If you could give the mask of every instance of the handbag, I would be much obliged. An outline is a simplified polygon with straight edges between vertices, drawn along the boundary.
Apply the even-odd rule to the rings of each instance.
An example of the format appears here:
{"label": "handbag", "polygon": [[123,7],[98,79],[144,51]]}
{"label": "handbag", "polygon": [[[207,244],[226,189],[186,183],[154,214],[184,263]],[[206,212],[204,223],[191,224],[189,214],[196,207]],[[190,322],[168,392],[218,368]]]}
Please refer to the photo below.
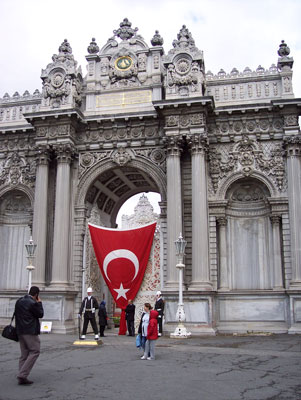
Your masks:
{"label": "handbag", "polygon": [[141,340],[141,336],[139,333],[136,337],[136,346],[137,348],[141,348],[141,343],[142,345]]}
{"label": "handbag", "polygon": [[15,316],[15,312],[12,317],[11,321],[9,325],[5,326],[2,332],[2,336],[5,338],[18,342],[19,340],[16,329],[12,324],[13,320]]}

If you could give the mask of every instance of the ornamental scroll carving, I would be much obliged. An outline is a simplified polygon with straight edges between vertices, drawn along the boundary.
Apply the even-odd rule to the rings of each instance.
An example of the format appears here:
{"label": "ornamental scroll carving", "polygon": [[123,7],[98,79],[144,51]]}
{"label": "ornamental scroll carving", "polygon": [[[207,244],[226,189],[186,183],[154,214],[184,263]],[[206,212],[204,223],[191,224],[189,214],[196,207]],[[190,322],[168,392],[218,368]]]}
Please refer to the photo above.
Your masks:
{"label": "ornamental scroll carving", "polygon": [[11,156],[8,157],[6,161],[0,164],[0,184],[8,184],[12,186],[16,186],[20,183],[31,187],[34,187],[36,176],[36,166],[34,160],[29,161],[22,157],[15,151]]}
{"label": "ornamental scroll carving", "polygon": [[229,176],[230,173],[236,172],[240,172],[245,176],[250,176],[255,171],[259,171],[271,178],[276,186],[280,191],[284,190],[285,171],[284,152],[280,144],[272,144],[264,148],[256,141],[251,140],[247,137],[242,137],[244,138],[229,149],[229,150],[222,147],[223,146],[210,148],[209,157],[209,169],[213,187],[215,192],[217,191],[220,181]]}

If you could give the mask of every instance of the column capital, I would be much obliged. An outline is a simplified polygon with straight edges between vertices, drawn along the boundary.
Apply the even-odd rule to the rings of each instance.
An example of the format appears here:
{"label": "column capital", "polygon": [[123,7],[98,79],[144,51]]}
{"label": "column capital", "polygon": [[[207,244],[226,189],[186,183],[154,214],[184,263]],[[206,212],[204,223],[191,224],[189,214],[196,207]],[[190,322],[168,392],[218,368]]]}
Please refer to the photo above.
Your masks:
{"label": "column capital", "polygon": [[301,135],[299,134],[297,135],[295,135],[287,137],[284,138],[284,147],[286,151],[286,156],[288,157],[292,157],[301,156]]}
{"label": "column capital", "polygon": [[66,163],[70,164],[74,158],[75,159],[77,156],[77,152],[73,144],[67,143],[65,144],[57,144],[53,146],[54,151],[58,162],[61,163]]}
{"label": "column capital", "polygon": [[35,148],[35,156],[36,164],[39,165],[48,165],[50,160],[51,152],[49,145],[37,145]]}
{"label": "column capital", "polygon": [[182,151],[182,139],[177,136],[175,137],[168,137],[166,138],[167,150],[167,155],[170,156],[180,156],[180,155]]}
{"label": "column capital", "polygon": [[192,154],[206,154],[208,150],[208,139],[206,135],[192,134],[194,135],[189,135],[187,138],[190,149]]}
{"label": "column capital", "polygon": [[281,220],[281,216],[279,215],[271,215],[270,218],[272,225],[280,225]]}
{"label": "column capital", "polygon": [[225,216],[219,216],[221,217],[217,217],[217,222],[219,226],[226,226],[228,221],[227,217]]}

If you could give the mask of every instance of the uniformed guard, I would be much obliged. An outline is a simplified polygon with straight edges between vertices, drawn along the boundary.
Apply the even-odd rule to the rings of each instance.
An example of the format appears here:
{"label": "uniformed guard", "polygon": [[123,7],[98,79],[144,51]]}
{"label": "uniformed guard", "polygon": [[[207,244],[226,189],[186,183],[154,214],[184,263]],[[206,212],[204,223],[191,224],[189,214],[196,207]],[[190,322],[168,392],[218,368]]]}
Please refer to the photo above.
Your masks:
{"label": "uniformed guard", "polygon": [[82,340],[84,340],[86,335],[88,324],[90,320],[90,322],[92,327],[95,335],[95,340],[99,340],[98,330],[95,317],[95,310],[99,308],[97,299],[93,296],[92,295],[92,289],[90,286],[87,290],[87,295],[83,300],[80,308],[79,315],[80,319],[82,315],[83,312],[84,314],[84,320],[82,334],[80,338]]}
{"label": "uniformed guard", "polygon": [[155,310],[157,310],[158,314],[158,325],[159,331],[158,335],[161,336],[162,334],[163,324],[164,306],[164,301],[162,297],[161,296],[161,292],[159,291],[157,291],[156,295]]}

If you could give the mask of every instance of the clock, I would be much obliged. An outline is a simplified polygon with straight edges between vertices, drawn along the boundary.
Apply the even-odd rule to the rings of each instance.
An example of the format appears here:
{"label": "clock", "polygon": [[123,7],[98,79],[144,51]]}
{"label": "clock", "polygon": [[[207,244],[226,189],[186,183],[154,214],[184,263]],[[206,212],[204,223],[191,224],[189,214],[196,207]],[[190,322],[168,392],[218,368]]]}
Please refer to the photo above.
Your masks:
{"label": "clock", "polygon": [[130,69],[133,63],[131,57],[127,56],[123,56],[116,59],[115,64],[115,68],[122,71],[126,71],[126,70]]}

